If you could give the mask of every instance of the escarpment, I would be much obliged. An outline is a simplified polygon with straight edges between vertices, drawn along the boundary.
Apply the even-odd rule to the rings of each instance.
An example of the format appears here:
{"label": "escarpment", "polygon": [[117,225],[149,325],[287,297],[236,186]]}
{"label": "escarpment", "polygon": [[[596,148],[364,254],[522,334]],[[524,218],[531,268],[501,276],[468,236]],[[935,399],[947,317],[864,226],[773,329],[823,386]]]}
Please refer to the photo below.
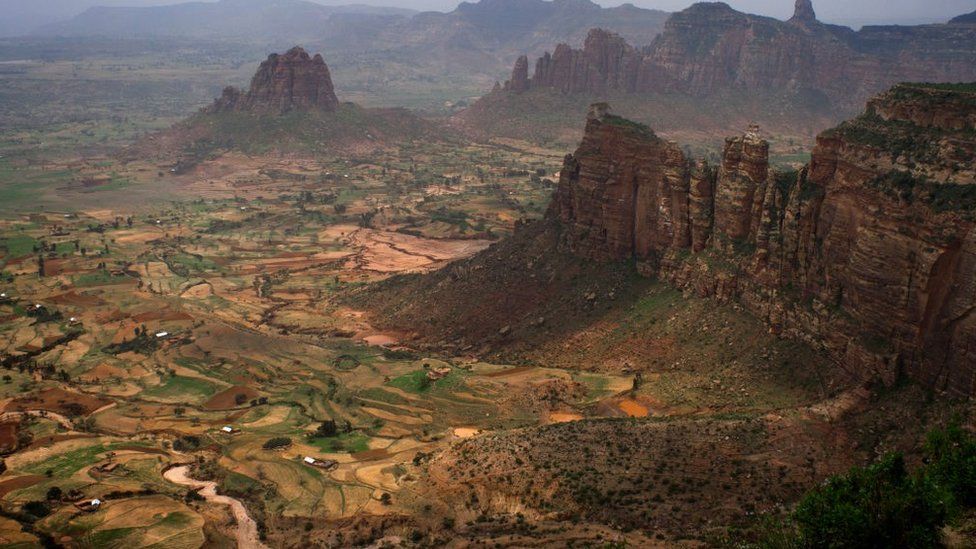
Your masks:
{"label": "escarpment", "polygon": [[687,291],[724,300],[736,299],[784,336],[803,340],[831,355],[842,367],[863,378],[891,382],[904,373],[930,386],[963,395],[973,394],[976,377],[976,145],[976,88],[961,86],[901,85],[871,100],[866,113],[818,136],[811,162],[796,174],[769,168],[768,145],[753,127],[743,136],[727,139],[720,167],[687,158],[678,147],[659,138],[649,129],[612,115],[604,105],[591,111],[580,148],[566,159],[548,216],[560,225],[560,248],[596,260],[636,260],[642,273],[660,277]]}
{"label": "escarpment", "polygon": [[845,113],[855,112],[867,98],[896,83],[906,81],[951,82],[976,79],[976,27],[958,19],[946,24],[910,26],[870,26],[857,30],[818,22],[811,0],[797,0],[793,17],[788,22],[740,12],[721,2],[701,2],[669,17],[663,32],[644,48],[630,46],[621,36],[602,29],[592,29],[579,50],[562,43],[538,59],[530,78],[525,57],[518,60],[506,91],[517,94],[533,89],[549,89],[568,94],[584,94],[601,98],[613,92],[632,94],[676,94],[703,97],[739,92],[766,94],[771,90],[780,90],[801,104],[830,106]]}

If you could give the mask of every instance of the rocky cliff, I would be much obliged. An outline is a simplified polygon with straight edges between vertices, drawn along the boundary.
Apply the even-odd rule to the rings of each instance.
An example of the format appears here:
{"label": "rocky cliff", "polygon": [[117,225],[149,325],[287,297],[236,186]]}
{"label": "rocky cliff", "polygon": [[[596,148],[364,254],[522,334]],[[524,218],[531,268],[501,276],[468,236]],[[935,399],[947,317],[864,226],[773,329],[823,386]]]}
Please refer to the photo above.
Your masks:
{"label": "rocky cliff", "polygon": [[579,51],[563,43],[537,60],[533,76],[526,83],[520,72],[525,64],[521,58],[508,90],[518,93],[533,88],[550,88],[565,93],[584,93],[599,97],[611,91],[640,94],[677,93],[695,96],[714,96],[734,90],[761,93],[775,91],[807,103],[853,112],[870,96],[900,81],[944,82],[976,79],[976,27],[958,22],[943,25],[866,27],[859,31],[818,22],[811,0],[797,0],[794,17],[786,21],[741,13],[722,3],[699,3],[670,17],[662,34],[649,46],[640,50],[631,47],[620,36],[600,29],[592,30]]}
{"label": "rocky cliff", "polygon": [[244,111],[260,113],[282,113],[294,110],[306,110],[317,109],[325,111],[335,111],[339,103],[335,93],[329,69],[320,55],[310,56],[302,47],[295,47],[283,54],[271,54],[259,67],[251,82],[249,89],[245,92],[232,87],[225,88],[221,97],[209,108],[213,112]]}
{"label": "rocky cliff", "polygon": [[976,377],[976,118],[976,86],[901,85],[872,99],[865,114],[819,135],[811,162],[797,173],[781,172],[769,167],[768,146],[756,128],[727,141],[719,168],[687,159],[678,147],[657,137],[651,130],[610,114],[603,104],[592,109],[580,148],[566,159],[548,217],[560,224],[560,248],[597,260],[635,259],[645,274],[659,276],[688,291],[725,300],[736,299],[767,322],[776,333],[804,340],[830,354],[846,369],[866,379],[880,378],[889,383],[904,373],[937,388],[965,395],[973,394]]}

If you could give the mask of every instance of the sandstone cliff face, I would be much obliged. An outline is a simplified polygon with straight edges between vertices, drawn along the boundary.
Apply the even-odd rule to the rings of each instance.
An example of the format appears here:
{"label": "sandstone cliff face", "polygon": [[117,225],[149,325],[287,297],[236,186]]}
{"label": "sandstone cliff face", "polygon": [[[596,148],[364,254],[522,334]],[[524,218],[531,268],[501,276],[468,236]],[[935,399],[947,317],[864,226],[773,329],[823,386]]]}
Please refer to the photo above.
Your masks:
{"label": "sandstone cliff face", "polygon": [[690,162],[677,147],[656,137],[650,130],[598,110],[591,115],[580,148],[567,158],[548,216],[561,222],[560,246],[583,256],[603,260],[635,259],[644,273],[662,277],[689,291],[722,299],[737,299],[785,336],[801,339],[830,353],[844,368],[867,379],[879,378],[889,383],[903,372],[932,386],[968,396],[976,389],[976,175],[974,171],[976,93],[929,87],[900,86],[872,100],[867,113],[819,136],[810,164],[798,173],[782,173],[769,169],[768,146],[755,129],[727,141],[721,167],[716,171],[702,162]]}
{"label": "sandstone cliff face", "polygon": [[296,47],[283,54],[272,54],[260,66],[252,80],[248,91],[244,92],[231,87],[225,89],[221,98],[217,99],[210,109],[212,112],[243,111],[278,114],[294,110],[305,110],[318,109],[326,111],[335,111],[339,103],[335,94],[330,72],[321,55],[317,54],[313,57],[300,47]]}
{"label": "sandstone cliff face", "polygon": [[517,64],[510,91],[547,87],[565,93],[584,93],[597,96],[613,91],[642,94],[669,93],[709,96],[733,90],[767,93],[776,89],[810,103],[827,101],[834,107],[852,111],[860,107],[869,96],[901,81],[963,81],[976,79],[976,26],[959,24],[906,27],[867,27],[859,31],[818,22],[811,0],[797,0],[795,15],[787,22],[741,13],[722,3],[699,3],[670,17],[662,34],[648,47],[637,51],[617,35],[598,29],[592,30],[580,51],[563,44],[537,61],[533,76],[525,84],[522,59]]}

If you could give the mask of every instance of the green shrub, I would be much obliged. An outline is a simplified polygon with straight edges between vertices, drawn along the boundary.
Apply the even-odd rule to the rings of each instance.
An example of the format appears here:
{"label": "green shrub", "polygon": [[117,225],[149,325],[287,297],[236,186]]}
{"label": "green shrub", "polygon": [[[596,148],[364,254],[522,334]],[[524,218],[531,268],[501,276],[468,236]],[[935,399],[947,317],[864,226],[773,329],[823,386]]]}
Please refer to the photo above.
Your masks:
{"label": "green shrub", "polygon": [[879,547],[932,547],[938,545],[940,530],[950,516],[947,493],[931,479],[923,474],[909,475],[901,455],[891,454],[871,466],[851,470],[847,475],[835,477],[805,497],[794,514],[803,544],[810,547],[866,548]]}
{"label": "green shrub", "polygon": [[956,506],[970,508],[976,506],[976,439],[954,422],[945,429],[933,431],[928,434],[925,446],[925,452],[930,463],[926,468],[927,475],[951,493]]}
{"label": "green shrub", "polygon": [[930,431],[923,449],[926,464],[913,473],[908,471],[900,454],[889,454],[875,464],[851,469],[847,474],[834,477],[805,496],[785,525],[761,528],[762,547],[806,547],[813,548],[940,547],[940,533],[943,526],[963,512],[976,506],[976,437],[953,422],[947,428]]}
{"label": "green shrub", "polygon": [[270,439],[263,444],[263,448],[266,450],[271,450],[285,448],[292,444],[292,440],[287,437],[275,437]]}

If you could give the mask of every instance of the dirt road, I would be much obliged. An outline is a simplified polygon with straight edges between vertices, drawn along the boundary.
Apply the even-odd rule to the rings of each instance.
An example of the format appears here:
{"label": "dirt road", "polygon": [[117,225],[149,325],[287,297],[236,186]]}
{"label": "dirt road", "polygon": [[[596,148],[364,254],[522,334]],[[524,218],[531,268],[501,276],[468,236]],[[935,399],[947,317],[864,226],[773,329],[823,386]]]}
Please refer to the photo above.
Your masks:
{"label": "dirt road", "polygon": [[188,466],[179,466],[167,470],[163,476],[168,481],[193,488],[202,488],[199,492],[208,502],[230,506],[237,523],[237,530],[236,535],[238,547],[242,549],[269,549],[259,539],[256,522],[249,516],[245,507],[239,500],[225,496],[217,495],[216,490],[217,483],[209,481],[201,481],[193,479],[188,476]]}

